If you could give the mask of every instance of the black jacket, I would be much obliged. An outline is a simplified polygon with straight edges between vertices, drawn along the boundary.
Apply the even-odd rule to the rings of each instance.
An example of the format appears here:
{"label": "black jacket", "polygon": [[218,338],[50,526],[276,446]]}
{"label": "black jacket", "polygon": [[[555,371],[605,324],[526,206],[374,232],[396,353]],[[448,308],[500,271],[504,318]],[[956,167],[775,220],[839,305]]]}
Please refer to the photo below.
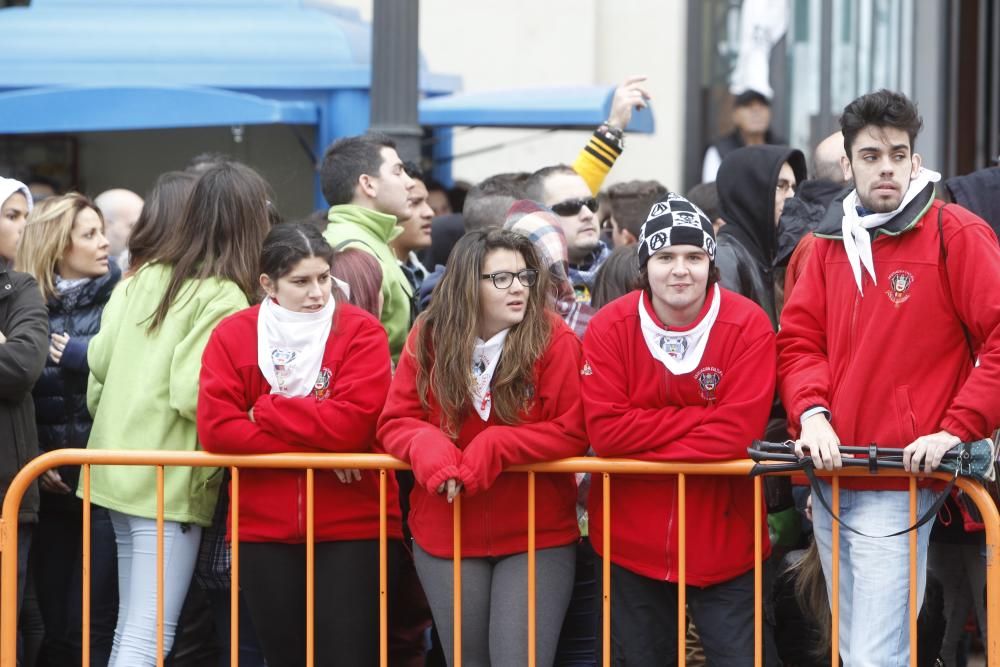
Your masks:
{"label": "black jacket", "polygon": [[[114,263],[110,263],[111,271],[47,303],[49,332],[69,334],[70,338],[59,364],[54,363],[47,355],[44,369],[32,392],[34,400],[40,451],[47,451],[63,448],[86,448],[93,420],[88,412],[86,399],[89,368],[87,361],[87,351],[90,340],[98,332],[104,307],[121,276],[120,270]],[[62,479],[71,488],[75,488],[79,474],[78,466],[66,466],[59,469]],[[76,496],[69,496],[73,502]]]}
{"label": "black jacket", "polygon": [[722,217],[726,223],[719,232],[716,264],[720,270],[722,286],[742,294],[762,307],[771,319],[772,325],[777,330],[779,296],[776,292],[776,277],[773,272],[777,264],[778,236],[774,220],[775,191],[781,166],[786,162],[790,164],[798,182],[802,183],[806,177],[805,159],[800,151],[786,147],[765,145],[755,145],[735,150],[724,159],[719,169],[717,184]]}
{"label": "black jacket", "polygon": [[[19,470],[38,454],[38,443],[31,389],[42,371],[49,346],[48,319],[41,292],[35,280],[29,275],[11,270],[0,260],[0,331],[6,339],[0,346],[0,430],[2,446],[0,450],[0,497],[5,497],[12,480]],[[21,501],[18,521],[33,522],[37,520],[38,502],[37,484],[33,482]]]}
{"label": "black jacket", "polygon": [[982,218],[993,228],[994,232],[1000,236],[1000,199],[997,195],[1000,190],[1000,167],[990,167],[966,175],[950,178],[945,184],[954,202],[971,211]]}
{"label": "black jacket", "polygon": [[841,193],[849,192],[848,186],[823,179],[806,180],[797,190],[795,197],[787,199],[780,219],[777,256],[775,266],[786,266],[798,243],[804,235],[816,229],[824,218],[830,205]]}

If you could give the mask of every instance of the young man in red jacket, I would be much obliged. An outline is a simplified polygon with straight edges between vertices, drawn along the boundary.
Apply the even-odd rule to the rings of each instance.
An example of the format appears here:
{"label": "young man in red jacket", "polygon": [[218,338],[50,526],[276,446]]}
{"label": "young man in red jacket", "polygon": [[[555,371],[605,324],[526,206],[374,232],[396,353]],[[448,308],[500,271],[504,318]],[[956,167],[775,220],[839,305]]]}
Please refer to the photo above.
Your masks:
{"label": "young man in red jacket", "polygon": [[[648,461],[683,461],[706,462],[744,458],[750,441],[763,435],[774,395],[775,339],[767,314],[750,300],[720,287],[714,262],[716,245],[712,223],[699,209],[678,194],[668,193],[654,204],[640,232],[638,248],[642,287],[605,306],[591,321],[584,339],[585,360],[581,373],[586,426],[591,445],[599,456],[631,458]],[[602,486],[594,483],[590,499],[590,537],[596,550],[611,561],[611,622],[613,663],[632,665],[676,664],[677,590],[679,549],[677,480],[674,476],[620,475],[611,480],[611,554],[602,553]],[[752,665],[754,653],[754,517],[752,480],[735,476],[690,476],[686,484],[687,602],[711,665]]]}
{"label": "young man in red jacket", "polygon": [[[903,450],[904,465],[912,473],[936,469],[944,453],[960,442],[988,436],[1000,423],[1000,251],[995,234],[984,222],[963,208],[933,199],[938,174],[923,168],[912,146],[922,123],[915,105],[902,94],[881,90],[850,102],[840,120],[847,155],[842,161],[846,178],[853,178],[856,188],[816,231],[815,248],[782,315],[778,343],[778,372],[781,395],[792,429],[800,429],[799,454],[807,448],[817,469],[836,469],[843,465],[837,445],[870,443]],[[840,649],[844,665],[897,665],[909,663],[908,590],[909,566],[908,536],[874,539],[840,531]],[[843,479],[841,485],[839,515],[846,524],[869,535],[886,535],[910,526],[907,479],[869,477]],[[814,512],[814,529],[828,583],[832,556],[832,517],[822,507]],[[918,600],[922,600],[926,571],[926,555],[931,524],[918,528]],[[922,515],[935,499],[932,488],[918,490],[918,513]]]}

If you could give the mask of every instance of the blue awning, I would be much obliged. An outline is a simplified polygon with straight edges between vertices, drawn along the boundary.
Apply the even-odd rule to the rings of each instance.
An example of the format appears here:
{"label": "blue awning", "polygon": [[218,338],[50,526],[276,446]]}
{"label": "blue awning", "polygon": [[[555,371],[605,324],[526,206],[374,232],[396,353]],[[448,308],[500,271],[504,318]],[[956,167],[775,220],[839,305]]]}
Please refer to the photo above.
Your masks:
{"label": "blue awning", "polygon": [[[469,126],[557,128],[594,128],[608,118],[614,86],[587,86],[583,87],[554,87],[454,94],[427,98],[419,103],[419,121],[422,126]],[[648,108],[634,113],[628,128],[629,132],[652,133],[655,127],[652,111]]]}
{"label": "blue awning", "polygon": [[274,100],[254,95],[210,88],[158,86],[134,87],[83,86],[79,87],[53,87],[18,90],[0,93],[0,134],[103,131],[241,125],[285,124],[316,125],[319,117],[317,106],[311,102]]}

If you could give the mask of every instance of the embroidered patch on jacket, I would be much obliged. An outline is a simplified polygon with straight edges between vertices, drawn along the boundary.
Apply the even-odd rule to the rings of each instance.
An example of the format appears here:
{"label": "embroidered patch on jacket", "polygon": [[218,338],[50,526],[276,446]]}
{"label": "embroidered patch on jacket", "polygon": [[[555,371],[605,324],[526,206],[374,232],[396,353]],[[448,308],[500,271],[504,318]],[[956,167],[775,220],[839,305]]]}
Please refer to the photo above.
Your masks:
{"label": "embroidered patch on jacket", "polygon": [[592,368],[588,361],[586,361],[580,373],[583,376],[591,376],[593,373]]}
{"label": "embroidered patch on jacket", "polygon": [[898,270],[890,274],[888,281],[889,283],[889,289],[886,293],[892,302],[898,305],[908,300],[911,296],[910,291],[914,281],[914,276],[910,273],[904,270]]}
{"label": "embroidered patch on jacket", "polygon": [[329,389],[332,374],[329,369],[324,367],[320,371],[314,384],[313,394],[316,399],[322,401],[329,397],[330,390]]}
{"label": "embroidered patch on jacket", "polygon": [[704,367],[696,373],[695,378],[699,385],[700,393],[703,399],[707,401],[715,401],[717,398],[717,390],[723,376],[721,369],[713,367]]}

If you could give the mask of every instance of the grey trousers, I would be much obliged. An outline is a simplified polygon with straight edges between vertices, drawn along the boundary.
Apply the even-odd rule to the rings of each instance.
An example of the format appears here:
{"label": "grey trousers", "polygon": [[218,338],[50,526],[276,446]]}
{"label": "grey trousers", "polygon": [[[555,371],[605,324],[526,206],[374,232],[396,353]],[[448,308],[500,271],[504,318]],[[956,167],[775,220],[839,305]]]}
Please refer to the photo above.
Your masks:
{"label": "grey trousers", "polygon": [[970,609],[974,609],[981,637],[985,641],[986,616],[985,609],[985,591],[986,567],[982,544],[954,544],[931,542],[929,546],[928,567],[943,584],[944,602],[944,613],[946,624],[940,655],[946,665],[957,665],[959,645]]}
{"label": "grey trousers", "polygon": [[[524,667],[528,662],[528,629],[527,552],[496,558],[465,558],[462,562],[462,663],[464,667]],[[576,544],[536,551],[536,657],[539,667],[552,666],[563,621],[573,588],[576,560]],[[414,543],[414,559],[418,575],[427,597],[448,664],[453,666],[453,559],[433,557]]]}

